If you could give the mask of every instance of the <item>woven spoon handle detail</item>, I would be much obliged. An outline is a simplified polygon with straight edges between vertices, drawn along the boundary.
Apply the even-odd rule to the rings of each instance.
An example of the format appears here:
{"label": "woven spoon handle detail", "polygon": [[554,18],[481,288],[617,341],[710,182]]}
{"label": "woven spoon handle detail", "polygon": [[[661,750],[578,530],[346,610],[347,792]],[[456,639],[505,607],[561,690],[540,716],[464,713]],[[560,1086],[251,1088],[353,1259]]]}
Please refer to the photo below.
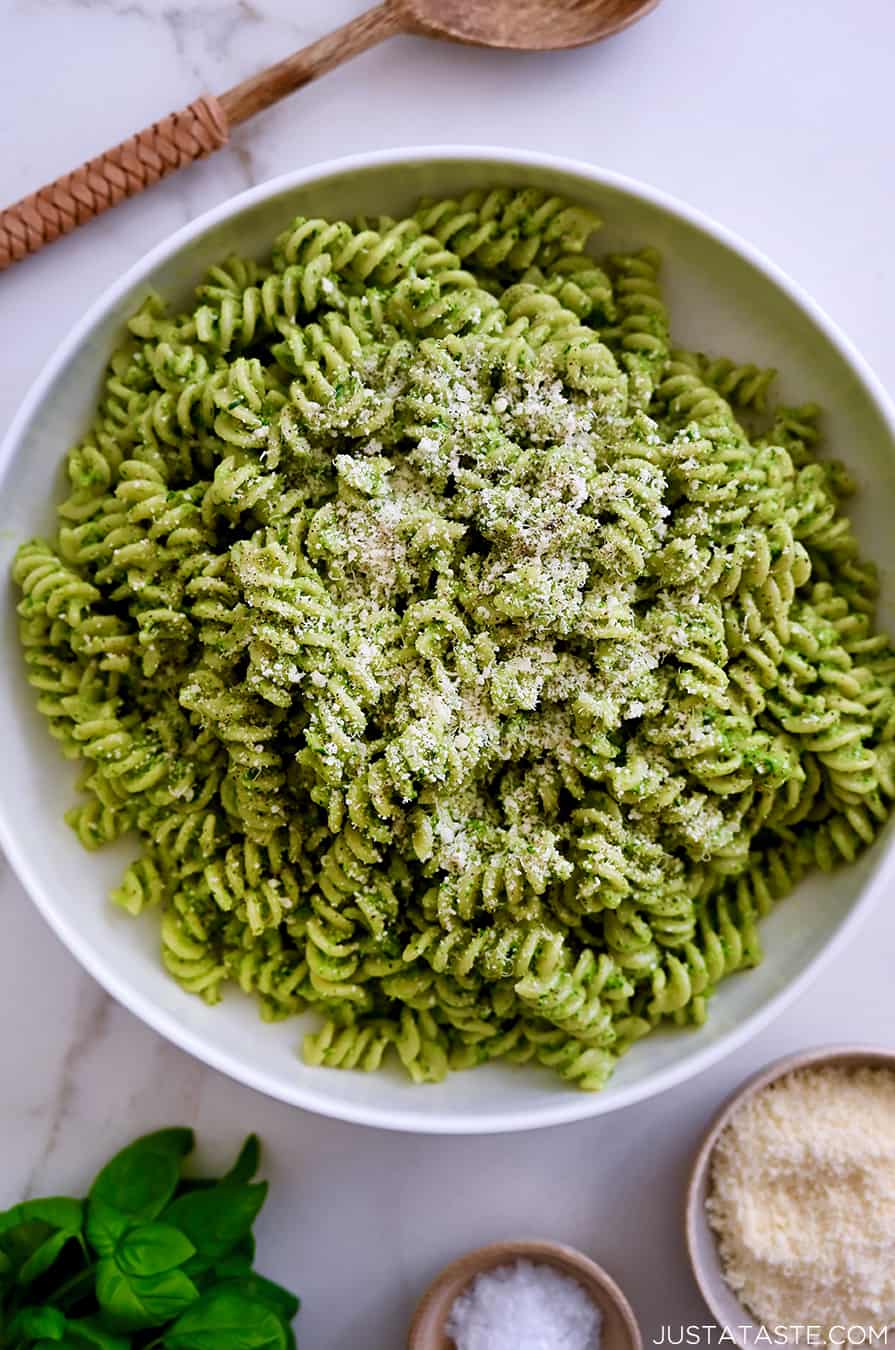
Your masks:
{"label": "woven spoon handle detail", "polygon": [[228,141],[229,123],[220,102],[212,95],[204,95],[183,109],[173,113],[0,213],[0,270],[34,252],[97,215],[188,164],[216,150]]}
{"label": "woven spoon handle detail", "polygon": [[249,77],[219,97],[205,95],[77,169],[0,212],[0,267],[1,271],[171,173],[225,145],[231,128],[269,107],[298,88],[383,40],[400,32],[416,31],[396,0],[383,0],[373,8],[272,66]]}

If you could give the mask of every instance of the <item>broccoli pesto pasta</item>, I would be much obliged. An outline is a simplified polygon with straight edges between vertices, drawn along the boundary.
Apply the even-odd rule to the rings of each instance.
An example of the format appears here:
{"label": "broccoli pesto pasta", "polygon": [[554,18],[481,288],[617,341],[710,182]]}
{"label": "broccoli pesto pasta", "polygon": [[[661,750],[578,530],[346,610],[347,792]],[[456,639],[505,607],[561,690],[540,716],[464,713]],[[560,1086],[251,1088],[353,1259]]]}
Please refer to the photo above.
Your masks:
{"label": "broccoli pesto pasta", "polygon": [[584,249],[598,222],[590,211],[538,192],[501,189],[421,204],[411,217],[331,221],[297,218],[276,241],[268,263],[232,257],[212,269],[187,310],[172,314],[150,296],[112,359],[93,427],[68,455],[70,486],[54,540],[23,544],[14,564],[27,675],[62,753],[82,763],[81,799],[67,818],[87,849],[129,836],[136,852],[112,898],[129,912],[158,912],[163,963],[184,988],[214,1004],[229,984],[255,996],[266,1019],[314,1011],[303,1054],[311,1065],[372,1070],[393,1059],[421,1084],[494,1059],[542,1064],[583,1089],[599,1089],[624,1051],[658,1024],[699,1025],[721,979],[760,960],[759,921],[808,869],[849,862],[875,838],[895,797],[895,650],[874,627],[876,579],[841,508],[853,485],[840,463],[818,459],[818,409],[772,405],[772,370],[673,347],[653,249],[597,259]]}

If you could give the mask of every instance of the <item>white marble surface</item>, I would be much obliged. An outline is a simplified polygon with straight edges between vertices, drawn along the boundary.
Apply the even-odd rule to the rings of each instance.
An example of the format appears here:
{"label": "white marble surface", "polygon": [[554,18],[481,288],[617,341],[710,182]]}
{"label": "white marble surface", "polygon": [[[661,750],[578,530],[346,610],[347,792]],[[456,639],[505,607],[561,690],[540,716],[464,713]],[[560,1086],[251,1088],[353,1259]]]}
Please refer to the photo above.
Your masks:
{"label": "white marble surface", "polygon": [[[0,860],[0,1207],[25,1194],[79,1188],[106,1154],[139,1130],[180,1120],[196,1125],[208,1161],[223,1159],[250,1127],[264,1136],[273,1192],[261,1225],[261,1263],[273,1276],[297,1286],[306,1300],[299,1324],[304,1350],[396,1350],[417,1294],[444,1261],[466,1247],[505,1235],[541,1234],[577,1244],[604,1262],[629,1292],[648,1342],[663,1324],[702,1323],[708,1318],[688,1273],[681,1231],[681,1196],[689,1157],[708,1115],[748,1071],[785,1051],[829,1040],[891,1041],[895,996],[890,975],[895,916],[884,903],[833,968],[761,1037],[695,1082],[648,1103],[591,1123],[508,1138],[412,1138],[332,1123],[271,1102],[194,1063],[105,997],[54,939]],[[526,146],[575,155],[651,181],[702,207],[764,248],[827,306],[890,384],[895,384],[892,263],[891,69],[895,16],[890,0],[665,0],[654,17],[598,49],[560,55],[511,57],[395,39],[241,130],[229,148],[0,278],[0,424],[6,423],[28,384],[65,330],[108,281],[179,224],[245,186],[300,164],[361,149],[448,140]],[[0,0],[0,198],[11,200],[207,88],[219,89],[361,10],[357,0]]]}

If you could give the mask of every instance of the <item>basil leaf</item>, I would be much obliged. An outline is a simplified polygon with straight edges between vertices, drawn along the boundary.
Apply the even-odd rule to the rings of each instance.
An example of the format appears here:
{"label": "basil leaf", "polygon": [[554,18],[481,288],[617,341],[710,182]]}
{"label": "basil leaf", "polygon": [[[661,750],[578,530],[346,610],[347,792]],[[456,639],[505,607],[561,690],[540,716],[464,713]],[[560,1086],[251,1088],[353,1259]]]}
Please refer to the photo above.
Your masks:
{"label": "basil leaf", "polygon": [[112,1258],[107,1257],[100,1261],[97,1269],[96,1296],[102,1310],[102,1323],[112,1331],[133,1331],[159,1326],[180,1314],[199,1298],[199,1291],[183,1271],[175,1269],[156,1275],[142,1278],[126,1275]]}
{"label": "basil leaf", "polygon": [[12,1284],[16,1281],[20,1272],[32,1257],[53,1235],[53,1230],[50,1226],[39,1221],[21,1223],[0,1236],[0,1246],[8,1263]]}
{"label": "basil leaf", "polygon": [[31,1283],[48,1270],[52,1266],[64,1247],[71,1239],[73,1235],[65,1231],[58,1231],[48,1238],[36,1249],[20,1268],[16,1281],[21,1285],[27,1285]]}
{"label": "basil leaf", "polygon": [[209,1189],[217,1185],[219,1179],[215,1178],[203,1178],[187,1177],[180,1180],[176,1192],[176,1198],[180,1198],[183,1195],[191,1193],[197,1190]]}
{"label": "basil leaf", "polygon": [[255,1257],[255,1243],[254,1238],[250,1232],[244,1237],[219,1261],[214,1265],[213,1270],[219,1280],[250,1274]]}
{"label": "basil leaf", "polygon": [[74,1234],[80,1231],[83,1225],[83,1203],[79,1200],[66,1197],[49,1197],[23,1202],[0,1214],[0,1234],[25,1222],[40,1221],[54,1228]]}
{"label": "basil leaf", "polygon": [[133,1217],[98,1198],[90,1198],[86,1231],[89,1243],[101,1256],[107,1256],[113,1253],[119,1241],[133,1224]]}
{"label": "basil leaf", "polygon": [[11,1343],[20,1337],[29,1340],[44,1338],[52,1342],[57,1342],[63,1339],[66,1329],[66,1319],[64,1314],[56,1308],[49,1307],[25,1306],[15,1315],[5,1332]]}
{"label": "basil leaf", "polygon": [[256,1134],[251,1134],[246,1139],[232,1168],[222,1179],[222,1183],[243,1183],[251,1181],[257,1172],[260,1162],[260,1142]]}
{"label": "basil leaf", "polygon": [[217,1288],[208,1292],[175,1322],[164,1334],[163,1343],[167,1350],[287,1350],[288,1338],[286,1330],[276,1313],[265,1303],[258,1302],[234,1290]]}
{"label": "basil leaf", "polygon": [[150,1223],[136,1226],[128,1230],[119,1241],[115,1251],[115,1259],[120,1269],[127,1275],[144,1276],[159,1274],[181,1265],[194,1255],[196,1250],[192,1242],[177,1228],[165,1223]]}
{"label": "basil leaf", "polygon": [[48,1269],[55,1261],[68,1239],[79,1235],[83,1220],[83,1206],[79,1201],[63,1197],[49,1197],[21,1203],[0,1214],[0,1272],[10,1275],[16,1271],[19,1284],[29,1284]]}
{"label": "basil leaf", "polygon": [[102,1170],[93,1183],[88,1199],[87,1235],[92,1245],[103,1255],[109,1254],[127,1228],[137,1221],[154,1219],[160,1214],[175,1192],[179,1178],[181,1159],[193,1148],[194,1138],[192,1130],[180,1128],[164,1130],[142,1137],[116,1155]]}
{"label": "basil leaf", "polygon": [[236,1185],[222,1183],[208,1190],[195,1191],[177,1198],[163,1214],[163,1221],[176,1227],[185,1233],[196,1249],[196,1253],[186,1265],[189,1274],[198,1274],[212,1267],[249,1233],[267,1195],[267,1183]]}
{"label": "basil leaf", "polygon": [[290,1323],[298,1313],[301,1301],[292,1292],[256,1273],[250,1272],[235,1278],[222,1281],[218,1288],[237,1291],[256,1301],[267,1303],[280,1317],[284,1323]]}
{"label": "basil leaf", "polygon": [[67,1322],[67,1334],[72,1344],[77,1346],[79,1350],[83,1347],[97,1347],[101,1350],[130,1350],[130,1338],[116,1335],[104,1328],[95,1316]]}

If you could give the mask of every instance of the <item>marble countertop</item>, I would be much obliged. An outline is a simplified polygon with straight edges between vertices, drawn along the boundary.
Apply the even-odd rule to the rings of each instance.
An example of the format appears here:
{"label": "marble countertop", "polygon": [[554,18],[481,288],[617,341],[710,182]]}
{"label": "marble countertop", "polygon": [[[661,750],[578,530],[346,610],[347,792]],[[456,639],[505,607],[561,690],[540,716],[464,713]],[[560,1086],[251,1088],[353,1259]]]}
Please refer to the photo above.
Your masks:
{"label": "marble countertop", "polygon": [[[761,1036],[694,1082],[633,1108],[589,1123],[505,1138],[411,1138],[334,1123],[264,1099],[170,1047],[102,993],[58,944],[0,860],[0,1208],[25,1194],[79,1189],[106,1155],[139,1131],[177,1120],[195,1125],[209,1163],[225,1159],[250,1127],[265,1139],[272,1196],[260,1226],[261,1268],[298,1289],[306,1299],[299,1323],[303,1350],[396,1350],[418,1293],[444,1262],[466,1248],[501,1236],[542,1235],[576,1244],[605,1263],[631,1297],[648,1346],[663,1326],[709,1322],[687,1268],[681,1224],[683,1186],[693,1149],[708,1117],[741,1077],[778,1054],[824,1041],[885,1041],[895,1012],[891,967],[895,914],[883,903],[831,969]],[[396,38],[238,131],[230,147],[0,278],[0,426],[5,426],[33,376],[85,306],[128,265],[177,226],[236,191],[292,167],[344,153],[405,143],[488,142],[562,152],[640,177],[693,202],[764,249],[816,296],[862,349],[883,379],[895,386],[895,276],[891,264],[891,53],[895,40],[895,8],[886,0],[847,5],[828,0],[666,0],[649,20],[597,49],[543,56],[509,56]],[[219,90],[361,10],[360,0],[0,0],[0,199],[14,199],[208,88]]]}

